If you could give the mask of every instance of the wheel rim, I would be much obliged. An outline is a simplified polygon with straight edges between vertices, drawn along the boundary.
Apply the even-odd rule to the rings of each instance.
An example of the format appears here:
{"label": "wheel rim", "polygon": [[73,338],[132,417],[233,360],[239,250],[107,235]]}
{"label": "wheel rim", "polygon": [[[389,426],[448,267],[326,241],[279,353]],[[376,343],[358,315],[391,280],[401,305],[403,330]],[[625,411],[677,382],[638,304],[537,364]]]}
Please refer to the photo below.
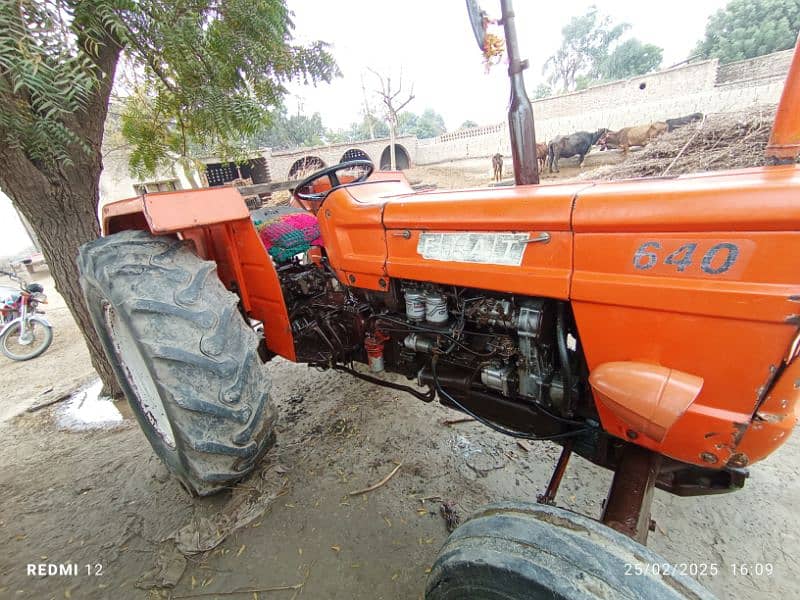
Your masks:
{"label": "wheel rim", "polygon": [[112,306],[106,304],[104,308],[104,316],[111,335],[111,342],[120,364],[128,382],[133,391],[134,401],[152,428],[169,448],[175,448],[175,437],[164,405],[155,382],[145,362],[140,349],[128,327],[124,323]]}
{"label": "wheel rim", "polygon": [[48,327],[44,324],[38,321],[29,321],[26,326],[26,332],[21,332],[22,324],[20,323],[14,326],[3,338],[3,346],[8,355],[14,358],[23,359],[31,356],[43,350],[48,342]]}

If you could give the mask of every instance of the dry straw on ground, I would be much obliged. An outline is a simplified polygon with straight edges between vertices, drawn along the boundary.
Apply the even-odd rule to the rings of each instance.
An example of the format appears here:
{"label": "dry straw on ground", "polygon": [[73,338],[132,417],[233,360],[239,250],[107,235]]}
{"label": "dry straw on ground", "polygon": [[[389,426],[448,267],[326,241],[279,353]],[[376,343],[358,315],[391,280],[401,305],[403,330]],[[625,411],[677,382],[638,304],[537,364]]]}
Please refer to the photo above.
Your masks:
{"label": "dry straw on ground", "polygon": [[702,121],[690,124],[663,135],[639,151],[631,153],[625,161],[619,164],[602,167],[584,175],[580,179],[620,179],[659,176],[759,166],[766,164],[764,152],[770,133],[776,106],[760,106],[747,111],[708,114]]}

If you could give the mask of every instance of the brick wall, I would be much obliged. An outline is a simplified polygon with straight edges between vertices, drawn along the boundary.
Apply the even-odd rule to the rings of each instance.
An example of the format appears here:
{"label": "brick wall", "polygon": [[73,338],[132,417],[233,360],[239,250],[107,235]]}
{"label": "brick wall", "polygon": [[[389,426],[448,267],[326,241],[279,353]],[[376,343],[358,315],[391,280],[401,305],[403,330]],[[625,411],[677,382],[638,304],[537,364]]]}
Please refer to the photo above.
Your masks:
{"label": "brick wall", "polygon": [[[533,101],[537,142],[549,141],[557,135],[584,130],[593,131],[603,127],[614,129],[695,113],[734,112],[760,105],[777,104],[792,57],[792,50],[720,66],[716,59],[697,62],[647,75],[596,86],[580,91]],[[429,140],[421,141],[418,147],[416,163],[427,164],[458,159],[490,156],[497,152],[510,155],[510,145],[507,124],[502,124],[454,132]]]}

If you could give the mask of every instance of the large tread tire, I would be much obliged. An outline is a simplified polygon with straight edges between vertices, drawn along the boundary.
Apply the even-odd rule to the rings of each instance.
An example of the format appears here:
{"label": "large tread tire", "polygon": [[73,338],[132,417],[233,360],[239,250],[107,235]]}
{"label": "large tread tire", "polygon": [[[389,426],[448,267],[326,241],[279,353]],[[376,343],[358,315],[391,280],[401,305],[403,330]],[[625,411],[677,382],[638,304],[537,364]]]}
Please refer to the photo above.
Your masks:
{"label": "large tread tire", "polygon": [[81,248],[78,260],[82,287],[96,331],[138,421],[157,455],[190,492],[202,496],[220,491],[250,473],[274,440],[275,411],[270,401],[268,375],[257,354],[257,336],[245,322],[237,306],[239,297],[226,290],[216,274],[214,262],[204,261],[194,254],[189,244],[170,237],[156,237],[141,231],[125,231],[89,242]]}
{"label": "large tread tire", "polygon": [[450,535],[440,552],[428,578],[425,600],[545,599],[550,600],[595,600],[599,599],[660,600],[713,599],[712,595],[690,577],[666,568],[665,561],[642,545],[592,519],[555,507],[529,503],[505,502],[483,507]]}

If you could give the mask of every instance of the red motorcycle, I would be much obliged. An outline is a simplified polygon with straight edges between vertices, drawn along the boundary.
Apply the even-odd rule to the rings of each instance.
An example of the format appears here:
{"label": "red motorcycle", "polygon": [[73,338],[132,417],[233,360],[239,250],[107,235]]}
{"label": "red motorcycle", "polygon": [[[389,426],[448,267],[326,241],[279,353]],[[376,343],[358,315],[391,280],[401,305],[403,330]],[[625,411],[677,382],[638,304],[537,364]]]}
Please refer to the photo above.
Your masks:
{"label": "red motorcycle", "polygon": [[13,273],[0,270],[0,274],[5,275],[19,284],[20,292],[7,290],[8,293],[0,294],[0,344],[0,350],[8,358],[19,361],[29,360],[42,354],[51,345],[53,334],[51,325],[37,307],[47,302],[43,287],[37,283],[27,284]]}

